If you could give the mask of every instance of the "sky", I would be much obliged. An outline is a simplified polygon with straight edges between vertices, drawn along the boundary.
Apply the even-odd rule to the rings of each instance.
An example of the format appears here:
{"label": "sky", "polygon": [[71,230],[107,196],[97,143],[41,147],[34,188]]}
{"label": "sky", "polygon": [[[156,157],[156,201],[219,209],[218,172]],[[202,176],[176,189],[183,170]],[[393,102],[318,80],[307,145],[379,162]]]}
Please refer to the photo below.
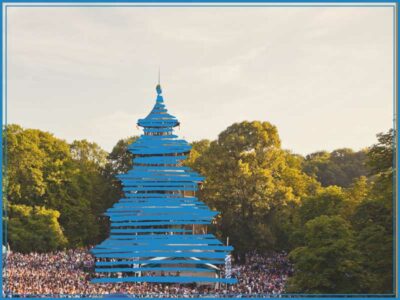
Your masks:
{"label": "sky", "polygon": [[235,122],[259,120],[269,122],[277,126],[283,148],[305,155],[317,151],[348,147],[357,150],[375,144],[377,133],[387,131],[393,125],[393,8],[385,7],[184,7],[83,7],[10,7],[7,16],[7,113],[8,123],[17,123],[24,127],[44,130],[70,142],[77,139],[87,139],[110,151],[119,139],[142,133],[136,126],[136,121],[149,113],[155,102],[159,67],[164,97],[168,110],[180,120],[181,124],[177,134],[189,141],[217,138],[219,133]]}

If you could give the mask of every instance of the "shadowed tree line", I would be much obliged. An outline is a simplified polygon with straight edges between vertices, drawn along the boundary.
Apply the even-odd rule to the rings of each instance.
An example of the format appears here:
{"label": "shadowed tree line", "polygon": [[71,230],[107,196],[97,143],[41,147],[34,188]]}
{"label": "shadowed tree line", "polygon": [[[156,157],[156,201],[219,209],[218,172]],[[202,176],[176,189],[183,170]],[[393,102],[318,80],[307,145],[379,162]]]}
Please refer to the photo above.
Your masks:
{"label": "shadowed tree line", "polygon": [[[393,167],[394,130],[378,134],[376,144],[357,152],[346,148],[330,152],[320,151],[304,157],[282,149],[277,129],[270,122],[237,122],[226,129],[213,141],[203,140],[192,143],[193,149],[185,164],[207,177],[198,195],[208,206],[221,212],[209,228],[222,240],[229,238],[235,249],[234,255],[243,257],[248,250],[287,250],[294,267],[294,275],[289,279],[288,291],[302,293],[393,293],[393,179],[395,171]],[[83,140],[69,144],[49,133],[33,129],[24,129],[17,125],[9,125],[4,131],[6,142],[6,173],[3,179],[4,196],[3,203],[8,215],[3,219],[8,226],[7,239],[12,249],[20,252],[43,251],[96,244],[108,236],[109,222],[101,214],[122,196],[121,187],[115,175],[128,171],[132,165],[132,156],[126,149],[137,137],[120,140],[109,154],[96,144]]]}

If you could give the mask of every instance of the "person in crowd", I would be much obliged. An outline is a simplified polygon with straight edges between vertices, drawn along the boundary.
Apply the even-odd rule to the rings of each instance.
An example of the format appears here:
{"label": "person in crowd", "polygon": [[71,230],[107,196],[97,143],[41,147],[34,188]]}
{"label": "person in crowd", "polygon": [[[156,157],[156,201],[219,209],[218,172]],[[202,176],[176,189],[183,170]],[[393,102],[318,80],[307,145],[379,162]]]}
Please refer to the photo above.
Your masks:
{"label": "person in crowd", "polygon": [[205,285],[201,286],[177,284],[137,283],[94,284],[90,282],[94,268],[94,258],[86,248],[72,250],[60,251],[48,253],[35,253],[23,254],[9,251],[3,269],[3,289],[5,296],[34,297],[58,296],[69,297],[92,297],[101,295],[120,294],[130,294],[136,297],[156,297],[183,298],[198,297],[205,294],[217,297],[247,297],[261,295],[277,296],[285,292],[285,283],[293,271],[292,267],[288,261],[286,252],[261,254],[256,252],[250,252],[245,255],[245,260],[232,264],[232,277],[238,278],[238,283],[231,285],[222,285],[216,288]]}

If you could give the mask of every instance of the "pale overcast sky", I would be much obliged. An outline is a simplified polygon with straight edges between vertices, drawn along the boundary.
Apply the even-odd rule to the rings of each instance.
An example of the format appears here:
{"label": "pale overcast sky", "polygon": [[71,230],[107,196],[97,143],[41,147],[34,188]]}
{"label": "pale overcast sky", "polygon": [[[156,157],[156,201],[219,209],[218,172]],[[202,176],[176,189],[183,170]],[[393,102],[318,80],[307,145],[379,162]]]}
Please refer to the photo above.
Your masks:
{"label": "pale overcast sky", "polygon": [[192,8],[185,7],[143,8],[136,7],[102,8],[32,8],[8,7],[8,122],[49,131],[70,142],[76,139],[86,139],[96,142],[109,151],[120,138],[142,133],[136,127],[136,119],[147,116],[155,101],[155,90],[159,65],[164,96],[169,111],[182,122],[178,134],[190,141],[206,138],[215,139],[218,134],[234,122],[258,120],[268,121],[277,126],[283,147],[302,154],[345,147],[357,150],[376,142],[376,134],[392,127],[393,111],[393,8],[383,7],[322,7]]}

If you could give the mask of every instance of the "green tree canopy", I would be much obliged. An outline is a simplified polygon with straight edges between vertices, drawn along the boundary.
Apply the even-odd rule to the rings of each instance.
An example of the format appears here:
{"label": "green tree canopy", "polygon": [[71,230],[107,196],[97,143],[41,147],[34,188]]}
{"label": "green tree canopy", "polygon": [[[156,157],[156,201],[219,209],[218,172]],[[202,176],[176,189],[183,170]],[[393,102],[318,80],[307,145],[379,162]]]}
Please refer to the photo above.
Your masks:
{"label": "green tree canopy", "polygon": [[38,130],[32,129],[24,129],[17,125],[10,125],[5,128],[5,135],[6,146],[3,145],[3,152],[6,156],[3,162],[7,165],[6,172],[7,179],[5,188],[8,201],[15,204],[36,205],[47,205],[52,206],[47,194],[49,190],[53,186],[62,184],[71,177],[71,175],[78,171],[71,166],[71,156],[69,150],[69,146],[65,141],[55,138],[52,134]]}
{"label": "green tree canopy", "polygon": [[368,166],[371,168],[370,173],[373,174],[378,174],[387,173],[392,174],[394,170],[394,158],[395,136],[395,132],[392,128],[386,133],[381,133],[377,134],[378,143],[373,145],[368,152]]}
{"label": "green tree canopy", "polygon": [[294,276],[289,279],[288,288],[288,292],[316,294],[339,294],[360,293],[361,273],[360,263],[357,258],[358,254],[355,245],[354,234],[349,223],[340,216],[330,216],[322,215],[307,222],[305,226],[305,235],[304,246],[297,248],[290,253],[289,257],[295,265],[295,271]]}
{"label": "green tree canopy", "polygon": [[104,171],[107,155],[97,144],[86,141],[74,141],[71,145],[49,133],[34,129],[24,129],[17,125],[8,125],[4,131],[6,143],[5,151],[6,157],[4,161],[7,170],[4,182],[7,203],[31,206],[42,206],[60,212],[59,221],[65,236],[68,240],[68,246],[73,247],[92,244],[100,240],[106,225],[99,220],[99,216],[107,208],[110,191],[109,179],[105,176]]}
{"label": "green tree canopy", "polygon": [[64,235],[58,221],[60,214],[58,211],[37,206],[32,207],[24,205],[10,205],[8,218],[9,238],[11,249],[21,252],[26,253],[34,250],[39,252],[52,251],[64,248],[67,244],[67,240]]}
{"label": "green tree canopy", "polygon": [[73,159],[81,163],[86,164],[87,168],[90,164],[94,168],[101,168],[105,166],[108,161],[107,160],[108,153],[95,143],[90,142],[86,140],[75,140],[70,146],[70,151]]}
{"label": "green tree canopy", "polygon": [[370,172],[373,182],[373,187],[370,195],[375,199],[381,199],[391,210],[393,205],[393,185],[396,179],[397,174],[395,173],[394,160],[394,151],[395,133],[393,128],[386,133],[381,133],[377,135],[378,143],[370,147],[368,154],[368,161],[367,163],[370,168]]}
{"label": "green tree canopy", "polygon": [[201,158],[208,149],[209,149],[210,145],[210,141],[206,139],[202,139],[204,140],[196,141],[191,143],[192,148],[189,156],[184,162],[184,164],[196,170],[201,173],[202,173],[206,172],[202,169],[202,160]]}
{"label": "green tree canopy", "polygon": [[355,203],[351,202],[342,188],[335,186],[331,186],[326,188],[320,189],[317,194],[309,197],[304,198],[299,209],[300,219],[304,225],[306,222],[322,215],[332,216],[336,215],[340,215],[344,216],[350,213],[351,209],[354,209]]}
{"label": "green tree canopy", "polygon": [[111,152],[108,156],[108,160],[107,171],[112,177],[118,174],[126,173],[132,168],[133,164],[132,160],[134,157],[132,153],[128,151],[128,146],[137,140],[138,136],[132,136],[124,139],[120,139],[117,143],[113,148]]}
{"label": "green tree canopy", "polygon": [[[387,133],[378,135],[378,143],[369,148],[365,165],[370,169],[367,173],[370,177],[362,176],[353,178],[352,183],[345,189],[335,186],[320,189],[316,195],[309,197],[305,197],[290,216],[295,220],[289,228],[291,244],[296,248],[289,253],[295,268],[295,276],[289,280],[289,291],[308,293],[362,293],[389,294],[393,293],[393,215],[392,211],[393,195],[392,185],[394,172],[392,165],[393,156],[393,130]],[[330,154],[325,152],[317,155],[322,160],[330,159]],[[344,265],[337,261],[338,257],[344,261]],[[352,282],[350,287],[345,281]],[[311,157],[314,162],[317,158]],[[335,249],[341,249],[338,253]]]}
{"label": "green tree canopy", "polygon": [[366,165],[366,150],[362,150],[357,152],[347,148],[343,148],[335,150],[330,153],[325,151],[320,151],[307,155],[303,163],[303,169],[305,173],[316,178],[324,187],[335,185],[343,187],[349,187],[353,181],[355,179],[361,176],[366,176],[368,172]]}
{"label": "green tree canopy", "polygon": [[293,158],[280,148],[280,141],[276,127],[267,122],[255,122],[238,123],[234,124],[221,133],[216,141],[211,142],[209,146],[207,140],[195,145],[203,154],[194,160],[192,167],[206,177],[203,189],[200,193],[200,198],[213,208],[217,209],[221,214],[217,220],[217,233],[225,237],[229,236],[237,251],[241,253],[250,249],[260,248],[265,249],[273,247],[277,239],[273,226],[269,224],[277,210],[291,202],[298,202],[301,196],[317,189],[318,184],[299,170],[292,167],[288,161]]}
{"label": "green tree canopy", "polygon": [[394,292],[393,273],[394,252],[393,237],[393,222],[394,218],[393,209],[394,196],[393,191],[393,183],[395,179],[394,156],[394,136],[395,132],[391,129],[386,133],[381,133],[377,135],[378,143],[369,148],[367,163],[370,169],[370,186],[364,192],[365,196],[358,206],[351,218],[352,225],[358,235],[356,237],[362,263],[366,292],[371,293],[384,293],[389,294]]}

